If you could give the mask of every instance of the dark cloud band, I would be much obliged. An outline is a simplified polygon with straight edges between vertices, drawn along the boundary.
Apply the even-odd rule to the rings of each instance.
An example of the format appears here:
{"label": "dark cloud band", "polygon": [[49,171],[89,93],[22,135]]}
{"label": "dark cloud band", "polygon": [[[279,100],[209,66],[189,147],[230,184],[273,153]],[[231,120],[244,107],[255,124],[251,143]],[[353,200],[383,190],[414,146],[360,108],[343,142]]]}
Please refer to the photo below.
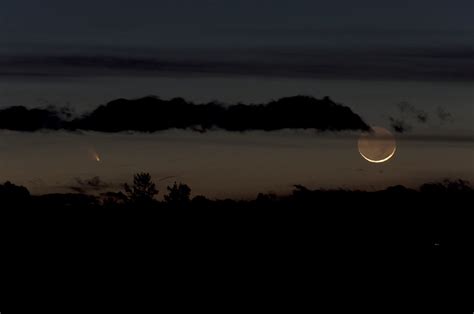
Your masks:
{"label": "dark cloud band", "polygon": [[156,97],[149,97],[133,100],[119,99],[99,107],[90,113],[78,118],[70,119],[67,112],[48,109],[28,109],[24,107],[11,107],[0,111],[0,129],[23,131],[35,131],[43,129],[56,130],[83,130],[105,132],[119,132],[126,131],[153,132],[170,129],[190,129],[202,132],[211,129],[221,129],[229,131],[246,131],[257,130],[270,131],[286,129],[314,129],[320,131],[369,130],[369,126],[356,114],[348,107],[338,104],[327,98],[321,99],[305,96],[296,96],[284,98],[264,104],[254,104],[248,105],[240,104],[225,106],[217,103],[195,104],[180,98],[169,100],[163,100]]}

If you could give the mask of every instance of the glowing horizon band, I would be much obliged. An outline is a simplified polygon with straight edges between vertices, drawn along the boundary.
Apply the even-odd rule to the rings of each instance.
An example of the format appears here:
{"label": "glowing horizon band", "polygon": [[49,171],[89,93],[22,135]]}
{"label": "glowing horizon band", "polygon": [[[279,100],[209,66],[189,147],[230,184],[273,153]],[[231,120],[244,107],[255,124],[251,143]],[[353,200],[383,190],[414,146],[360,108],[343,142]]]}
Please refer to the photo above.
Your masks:
{"label": "glowing horizon band", "polygon": [[363,158],[372,163],[382,163],[387,161],[394,156],[394,155],[396,151],[396,147],[395,145],[393,152],[387,157],[383,159],[379,160],[373,160],[365,156],[364,155],[359,149],[359,152],[360,154]]}

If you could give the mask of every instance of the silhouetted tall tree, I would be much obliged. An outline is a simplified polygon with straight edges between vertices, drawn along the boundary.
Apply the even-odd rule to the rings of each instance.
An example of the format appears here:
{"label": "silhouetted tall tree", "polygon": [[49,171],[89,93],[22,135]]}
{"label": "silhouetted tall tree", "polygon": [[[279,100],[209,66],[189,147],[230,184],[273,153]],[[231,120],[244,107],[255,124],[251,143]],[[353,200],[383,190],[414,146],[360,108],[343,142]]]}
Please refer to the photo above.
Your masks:
{"label": "silhouetted tall tree", "polygon": [[166,202],[170,205],[176,207],[185,206],[189,204],[190,200],[190,196],[191,190],[189,186],[185,184],[179,183],[178,185],[176,182],[172,185],[174,186],[167,186],[168,194],[164,196]]}
{"label": "silhouetted tall tree", "polygon": [[132,185],[131,187],[127,184],[125,184],[124,187],[126,193],[130,201],[130,202],[142,204],[151,203],[154,201],[154,197],[160,192],[157,190],[155,185],[151,178],[150,173],[139,173],[134,175],[133,187]]}

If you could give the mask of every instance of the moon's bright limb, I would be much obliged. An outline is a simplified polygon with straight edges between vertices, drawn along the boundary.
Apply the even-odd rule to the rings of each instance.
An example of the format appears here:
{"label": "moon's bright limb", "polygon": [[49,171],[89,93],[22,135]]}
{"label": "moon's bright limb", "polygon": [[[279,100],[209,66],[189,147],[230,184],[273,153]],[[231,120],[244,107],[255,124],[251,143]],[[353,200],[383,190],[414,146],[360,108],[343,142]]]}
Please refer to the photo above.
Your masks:
{"label": "moon's bright limb", "polygon": [[387,161],[392,158],[395,154],[396,150],[396,144],[395,137],[387,130],[383,128],[379,127],[373,127],[372,132],[361,135],[358,141],[358,149],[361,156],[366,160],[372,163],[382,163]]}
{"label": "moon's bright limb", "polygon": [[359,150],[359,152],[362,157],[368,161],[374,163],[382,163],[387,161],[394,156],[394,155],[396,151],[396,147],[395,147],[392,153],[387,157],[381,160],[374,160],[370,159],[362,154]]}

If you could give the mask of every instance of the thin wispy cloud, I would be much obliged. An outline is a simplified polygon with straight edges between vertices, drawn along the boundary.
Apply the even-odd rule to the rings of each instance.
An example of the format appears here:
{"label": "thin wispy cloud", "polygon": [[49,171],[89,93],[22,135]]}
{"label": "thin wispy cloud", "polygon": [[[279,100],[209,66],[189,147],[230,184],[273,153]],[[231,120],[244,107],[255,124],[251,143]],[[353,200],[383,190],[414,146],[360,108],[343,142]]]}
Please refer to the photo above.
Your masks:
{"label": "thin wispy cloud", "polygon": [[413,130],[415,125],[422,125],[427,124],[433,120],[440,125],[442,125],[448,122],[453,122],[453,115],[444,108],[445,107],[438,106],[434,115],[434,119],[431,114],[422,109],[417,107],[409,102],[404,101],[397,104],[397,110],[398,112],[396,116],[389,116],[389,122],[391,127],[395,132],[400,133],[404,133],[409,132]]}
{"label": "thin wispy cloud", "polygon": [[75,192],[80,193],[95,193],[108,189],[112,187],[116,187],[112,184],[104,181],[98,176],[95,176],[95,177],[83,179],[81,178],[74,178],[75,183],[72,185],[67,186],[67,188]]}
{"label": "thin wispy cloud", "polygon": [[0,76],[87,76],[115,76],[126,75],[149,76],[187,76],[191,75],[212,76],[247,76],[357,79],[370,79],[391,80],[396,79],[474,81],[474,48],[449,48],[437,49],[428,47],[423,49],[348,49],[285,48],[255,49],[235,51],[227,50],[213,50],[203,51],[183,50],[175,55],[169,52],[148,53],[146,57],[135,52],[128,55],[123,52],[119,53],[99,54],[94,53],[41,55],[3,56],[0,62]]}

